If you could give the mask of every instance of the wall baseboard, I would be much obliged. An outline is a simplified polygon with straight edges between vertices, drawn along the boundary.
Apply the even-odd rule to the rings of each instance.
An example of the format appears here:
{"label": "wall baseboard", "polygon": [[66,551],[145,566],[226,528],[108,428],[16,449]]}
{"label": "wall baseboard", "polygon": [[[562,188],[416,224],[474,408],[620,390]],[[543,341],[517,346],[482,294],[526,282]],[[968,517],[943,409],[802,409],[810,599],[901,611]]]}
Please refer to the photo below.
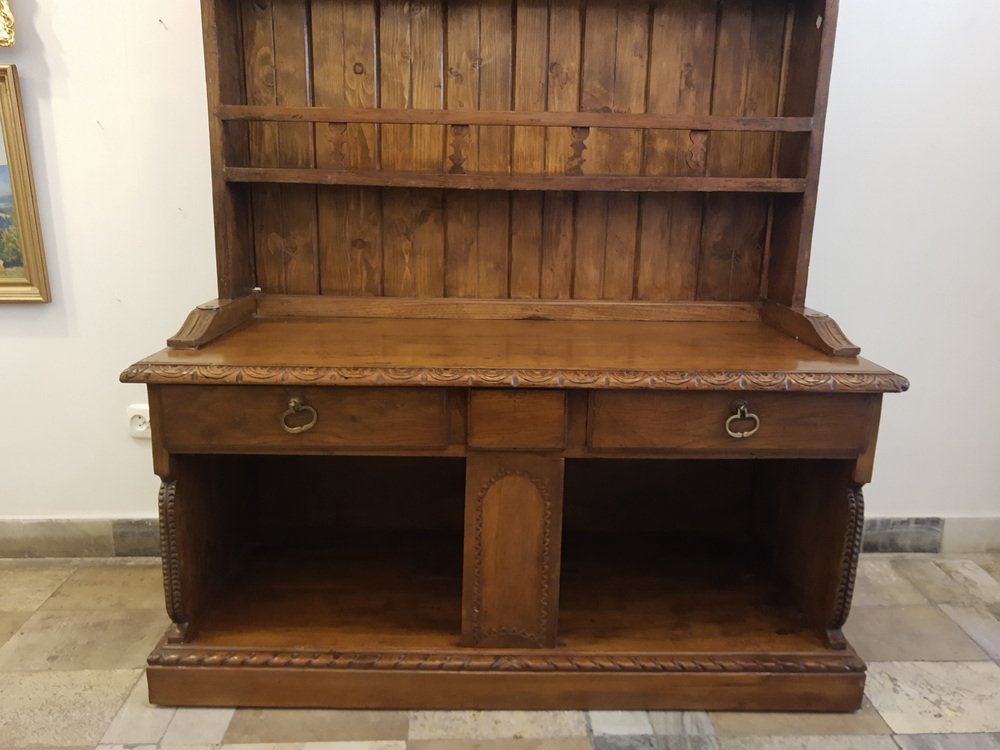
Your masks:
{"label": "wall baseboard", "polygon": [[[159,555],[159,533],[157,519],[17,520],[0,520],[0,558],[75,557],[138,557]],[[863,552],[975,553],[1000,552],[1000,518],[868,518],[865,523]]]}

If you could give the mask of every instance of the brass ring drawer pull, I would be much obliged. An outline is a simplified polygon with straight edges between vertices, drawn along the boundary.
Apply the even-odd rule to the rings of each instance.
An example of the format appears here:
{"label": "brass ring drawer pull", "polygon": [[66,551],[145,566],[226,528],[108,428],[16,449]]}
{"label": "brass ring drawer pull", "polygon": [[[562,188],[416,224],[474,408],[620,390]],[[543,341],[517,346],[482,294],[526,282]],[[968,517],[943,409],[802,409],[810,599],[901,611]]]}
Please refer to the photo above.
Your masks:
{"label": "brass ring drawer pull", "polygon": [[[733,406],[735,413],[726,420],[725,427],[727,434],[731,437],[737,439],[743,439],[750,438],[759,430],[761,422],[759,417],[755,414],[749,411],[749,403],[741,400],[734,403]],[[754,423],[752,429],[740,432],[734,431],[733,424],[739,421],[751,421]]]}
{"label": "brass ring drawer pull", "polygon": [[[316,424],[318,420],[318,412],[312,407],[303,403],[302,398],[294,397],[289,400],[287,410],[281,417],[281,426],[287,433],[294,434],[298,434],[311,430]],[[303,413],[309,415],[310,419],[307,423],[296,426],[289,425],[288,420],[292,416]]]}

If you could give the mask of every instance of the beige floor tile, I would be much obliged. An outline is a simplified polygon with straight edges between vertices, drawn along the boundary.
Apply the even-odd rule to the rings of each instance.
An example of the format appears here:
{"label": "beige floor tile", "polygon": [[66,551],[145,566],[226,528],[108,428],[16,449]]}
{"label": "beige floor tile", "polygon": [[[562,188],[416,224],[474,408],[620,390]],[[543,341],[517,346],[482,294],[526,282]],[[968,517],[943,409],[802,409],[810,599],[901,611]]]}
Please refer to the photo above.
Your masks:
{"label": "beige floor tile", "polygon": [[896,741],[903,750],[1000,750],[1000,734],[904,734],[896,737]]}
{"label": "beige floor tile", "polygon": [[23,611],[0,611],[0,646],[7,642],[31,616],[31,612]]}
{"label": "beige floor tile", "polygon": [[890,736],[812,736],[792,737],[731,737],[719,738],[719,750],[898,750],[898,747]]}
{"label": "beige floor tile", "polygon": [[715,730],[708,713],[701,711],[649,711],[648,713],[653,732],[658,735],[675,736],[699,736],[715,734]]}
{"label": "beige floor tile", "polygon": [[410,740],[427,739],[523,739],[579,737],[587,735],[586,721],[583,712],[573,711],[419,711],[411,713],[409,736]]}
{"label": "beige floor tile", "polygon": [[217,745],[221,743],[234,714],[234,708],[177,708],[175,713],[161,740],[161,749],[166,746]]}
{"label": "beige floor tile", "polygon": [[592,730],[595,735],[647,735],[653,733],[653,729],[646,711],[589,711],[588,714]]}
{"label": "beige floor tile", "polygon": [[138,670],[100,671],[0,673],[0,746],[18,746],[31,745],[61,747],[82,746],[95,747],[140,675]]}
{"label": "beige floor tile", "polygon": [[226,744],[217,746],[212,750],[406,750],[406,742],[402,740],[388,740],[384,741],[340,741],[297,743],[268,743]]}
{"label": "beige floor tile", "polygon": [[123,610],[96,612],[73,612],[37,611],[0,650],[0,671],[46,670],[124,669],[143,667],[147,656],[167,628],[168,620],[165,614],[146,610]]}
{"label": "beige floor tile", "polygon": [[929,600],[936,603],[973,604],[980,601],[963,585],[954,579],[937,564],[940,558],[901,558],[891,562],[896,571],[908,579]]}
{"label": "beige floor tile", "polygon": [[989,658],[957,624],[934,605],[914,605],[910,606],[867,607],[854,608],[844,629],[844,634],[865,661],[982,660]]}
{"label": "beige floor tile", "polygon": [[42,605],[45,601],[74,571],[73,567],[66,565],[41,565],[34,566],[5,566],[0,569],[0,611],[33,611]]}
{"label": "beige floor tile", "polygon": [[891,730],[872,705],[868,699],[864,699],[860,710],[854,713],[784,713],[708,712],[717,736],[770,736],[877,735],[890,734]]}
{"label": "beige floor tile", "polygon": [[985,605],[975,606],[964,606],[942,605],[941,610],[955,622],[993,659],[1000,659],[1000,620]]}
{"label": "beige floor tile", "polygon": [[410,741],[407,745],[407,750],[592,750],[591,743],[586,737],[573,738],[541,739],[501,739],[479,740],[451,739],[422,740]]}
{"label": "beige floor tile", "polygon": [[407,712],[397,711],[315,710],[269,710],[241,709],[236,711],[223,740],[227,744],[240,743],[381,740],[406,740],[410,716]]}
{"label": "beige floor tile", "polygon": [[895,733],[922,734],[945,732],[987,732],[1000,731],[1000,666],[992,662],[888,662],[869,664],[867,690],[872,703]]}
{"label": "beige floor tile", "polygon": [[933,734],[929,735],[899,735],[896,740],[902,750],[1000,750],[1000,734]]}
{"label": "beige floor tile", "polygon": [[163,708],[150,705],[148,699],[148,684],[144,673],[103,736],[101,743],[131,745],[143,743],[159,743],[175,713],[175,708]]}
{"label": "beige floor tile", "polygon": [[43,609],[50,610],[150,609],[164,610],[164,598],[161,567],[156,566],[136,566],[84,567],[73,573],[43,605]]}
{"label": "beige floor tile", "polygon": [[928,604],[927,600],[908,579],[896,572],[891,559],[881,559],[877,557],[865,556],[859,562],[853,601],[854,606],[899,605]]}
{"label": "beige floor tile", "polygon": [[1000,583],[978,564],[972,560],[961,559],[957,560],[941,560],[937,564],[955,580],[964,586],[975,596],[983,602],[991,604],[1000,602]]}

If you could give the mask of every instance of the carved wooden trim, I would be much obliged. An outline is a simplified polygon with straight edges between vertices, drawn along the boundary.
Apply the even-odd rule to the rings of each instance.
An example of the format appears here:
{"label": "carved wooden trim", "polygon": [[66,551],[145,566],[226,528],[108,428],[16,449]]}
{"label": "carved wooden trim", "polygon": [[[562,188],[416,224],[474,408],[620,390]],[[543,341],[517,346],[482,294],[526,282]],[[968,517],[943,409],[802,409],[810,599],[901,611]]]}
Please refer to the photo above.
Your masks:
{"label": "carved wooden trim", "polygon": [[166,607],[168,615],[177,626],[181,637],[186,632],[188,619],[183,602],[178,541],[176,504],[177,484],[176,480],[166,480],[161,483],[158,501],[159,514],[160,544]]}
{"label": "carved wooden trim", "polygon": [[417,385],[488,387],[583,388],[647,389],[698,391],[760,391],[885,393],[906,391],[909,387],[908,379],[890,372],[867,373],[785,372],[761,371],[618,371],[449,368],[406,369],[402,368],[295,367],[281,366],[228,366],[140,362],[126,369],[120,376],[121,382],[155,384],[196,383],[213,384],[350,385],[412,386]]}
{"label": "carved wooden trim", "polygon": [[223,336],[252,319],[256,311],[256,301],[255,296],[250,295],[231,300],[214,300],[199,306],[190,313],[179,331],[166,342],[169,347],[180,349],[197,349]]}
{"label": "carved wooden trim", "polygon": [[[551,569],[551,546],[552,500],[545,482],[523,470],[502,470],[483,483],[474,503],[473,567],[472,574],[473,605],[471,617],[473,640],[477,642],[484,638],[496,635],[512,635],[520,637],[539,647],[544,646],[551,614],[549,596]],[[524,629],[504,627],[481,629],[483,553],[484,503],[489,490],[498,482],[508,477],[520,477],[532,483],[537,489],[542,499],[544,512],[541,567],[541,586],[539,594],[539,616],[537,633],[532,633]]]}
{"label": "carved wooden trim", "polygon": [[761,307],[761,317],[764,322],[829,355],[837,357],[857,357],[862,350],[850,341],[833,318],[813,310],[807,309],[800,311],[769,301]]}
{"label": "carved wooden trim", "polygon": [[847,490],[848,515],[846,526],[846,535],[834,616],[831,625],[831,629],[841,629],[846,622],[850,613],[856,577],[858,561],[861,550],[864,525],[864,501],[861,487],[856,487]]}
{"label": "carved wooden trim", "polygon": [[350,670],[463,672],[518,672],[665,673],[858,673],[866,671],[864,663],[854,653],[798,655],[791,654],[718,656],[703,654],[606,654],[599,655],[534,653],[524,654],[477,652],[432,653],[410,652],[401,653],[365,652],[254,650],[214,650],[165,646],[154,651],[148,659],[149,666],[168,667],[250,667]]}

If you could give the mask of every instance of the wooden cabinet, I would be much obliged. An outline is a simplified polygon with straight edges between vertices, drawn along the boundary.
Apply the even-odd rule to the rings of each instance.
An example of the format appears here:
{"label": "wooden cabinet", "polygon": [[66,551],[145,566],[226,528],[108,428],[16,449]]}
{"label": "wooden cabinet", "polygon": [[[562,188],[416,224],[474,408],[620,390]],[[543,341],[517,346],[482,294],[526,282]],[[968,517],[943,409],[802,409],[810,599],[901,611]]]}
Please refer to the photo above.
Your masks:
{"label": "wooden cabinet", "polygon": [[907,389],[907,380],[864,359],[831,318],[803,307],[837,8],[836,0],[554,0],[540,5],[526,0],[203,0],[220,298],[196,308],[165,349],[127,368],[121,379],[149,386],[162,535],[166,604],[174,626],[149,659],[150,700],[162,704],[406,708],[609,708],[853,710],[861,704],[865,666],[843,637],[863,531],[862,487],[871,477],[882,395]]}

